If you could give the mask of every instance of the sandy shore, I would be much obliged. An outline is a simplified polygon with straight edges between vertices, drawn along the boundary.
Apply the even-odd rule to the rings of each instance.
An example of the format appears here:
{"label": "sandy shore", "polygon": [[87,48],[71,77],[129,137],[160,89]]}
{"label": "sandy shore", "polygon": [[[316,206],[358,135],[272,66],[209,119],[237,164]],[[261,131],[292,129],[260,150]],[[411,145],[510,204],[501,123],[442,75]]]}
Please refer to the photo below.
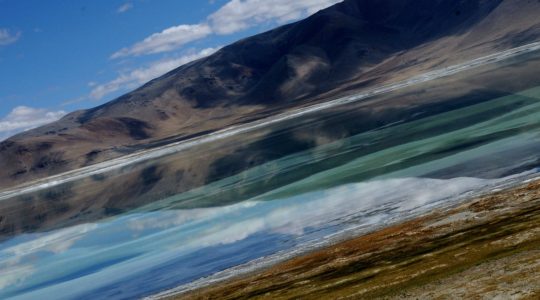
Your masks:
{"label": "sandy shore", "polygon": [[380,299],[540,299],[540,180],[474,199],[449,210],[433,212],[428,215],[349,240],[318,251],[294,258],[261,271],[186,293],[173,296],[169,299]]}

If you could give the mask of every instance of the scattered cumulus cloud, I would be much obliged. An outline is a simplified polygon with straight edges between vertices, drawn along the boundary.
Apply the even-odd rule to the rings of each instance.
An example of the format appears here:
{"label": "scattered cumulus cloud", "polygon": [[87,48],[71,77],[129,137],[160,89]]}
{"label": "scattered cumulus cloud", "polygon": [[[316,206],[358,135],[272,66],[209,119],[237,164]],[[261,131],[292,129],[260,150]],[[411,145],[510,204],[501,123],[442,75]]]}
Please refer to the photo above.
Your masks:
{"label": "scattered cumulus cloud", "polygon": [[111,56],[112,59],[131,56],[135,56],[165,52],[175,50],[189,43],[206,37],[212,34],[227,35],[247,29],[251,27],[266,23],[272,23],[281,24],[305,17],[327,7],[342,1],[343,0],[297,0],[293,1],[287,0],[231,0],[215,12],[208,17],[206,21],[200,24],[186,24],[170,27],[158,33],[154,33],[142,41],[118,51]]}
{"label": "scattered cumulus cloud", "polygon": [[3,46],[11,44],[16,42],[20,37],[22,33],[19,31],[15,32],[11,32],[10,30],[4,28],[0,28],[0,46]]}
{"label": "scattered cumulus cloud", "polygon": [[265,23],[270,22],[281,24],[305,17],[334,4],[342,1],[340,0],[297,0],[293,1],[287,0],[274,0],[270,1],[266,0],[231,0],[208,18],[210,24],[215,33],[220,34],[231,34],[255,26]]}
{"label": "scattered cumulus cloud", "polygon": [[23,106],[17,106],[9,114],[0,120],[0,140],[2,140],[17,133],[37,127],[57,120],[66,114],[66,112],[62,110],[58,111],[51,111],[46,109]]}
{"label": "scattered cumulus cloud", "polygon": [[97,100],[102,98],[106,95],[117,91],[134,88],[143,84],[172,70],[187,63],[212,54],[217,51],[219,47],[208,48],[195,52],[189,53],[180,57],[161,60],[156,61],[145,67],[140,68],[123,73],[113,80],[103,84],[97,84],[93,83],[93,88],[90,94],[90,98]]}
{"label": "scattered cumulus cloud", "polygon": [[118,6],[117,13],[124,13],[133,8],[133,4],[128,2],[124,4],[119,7]]}
{"label": "scattered cumulus cloud", "polygon": [[[174,51],[194,41],[199,40],[214,34],[221,35],[232,34],[259,25],[268,23],[281,24],[305,17],[327,7],[342,1],[343,0],[299,0],[295,1],[285,0],[230,0],[207,18],[204,22],[197,24],[184,24],[170,27],[149,36],[143,40],[128,47],[123,48],[111,55],[111,59],[115,59]],[[89,85],[92,89],[89,96],[90,99],[98,100],[109,94],[117,91],[135,88],[179,66],[202,57],[212,54],[218,48],[208,48],[198,52],[178,57],[159,60],[141,68],[122,72],[114,80],[101,84],[93,82]],[[119,8],[117,12],[123,12],[133,6],[128,2]]]}
{"label": "scattered cumulus cloud", "polygon": [[203,38],[211,34],[211,30],[209,26],[205,24],[199,24],[195,25],[181,25],[168,28],[159,33],[155,33],[138,43],[137,43],[131,47],[124,48],[112,55],[111,58],[117,58],[129,56],[136,56],[144,54],[148,54],[165,52],[177,49],[189,42]]}

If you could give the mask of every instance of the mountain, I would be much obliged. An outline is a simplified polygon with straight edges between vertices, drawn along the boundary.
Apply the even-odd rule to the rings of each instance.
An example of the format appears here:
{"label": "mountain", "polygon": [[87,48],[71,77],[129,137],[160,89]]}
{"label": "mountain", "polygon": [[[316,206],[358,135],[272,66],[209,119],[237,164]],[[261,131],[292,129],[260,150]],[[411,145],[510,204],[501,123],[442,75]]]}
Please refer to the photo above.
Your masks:
{"label": "mountain", "polygon": [[20,134],[0,143],[0,188],[5,188],[145,149],[258,119],[292,108],[323,101],[352,93],[381,84],[402,80],[414,75],[538,40],[540,36],[540,1],[524,0],[346,0],[305,19],[237,42],[223,48],[213,55],[182,66],[108,103],[91,109],[73,112],[56,122]]}
{"label": "mountain", "polygon": [[[486,1],[414,0],[347,0],[303,20],[235,43],[206,58],[182,66],[134,91],[96,108],[75,112],[54,123],[15,136],[0,144],[0,189],[21,184],[30,184],[32,180],[59,173],[127,154],[200,135],[236,124],[252,121],[297,107],[318,103],[378,86],[535,41],[540,38],[540,2],[523,0]],[[375,97],[350,105],[335,107],[319,112],[316,118],[305,118],[198,146],[176,154],[85,177],[52,187],[28,191],[11,197],[0,196],[0,241],[20,233],[42,231],[98,220],[135,209],[155,208],[164,199],[174,198],[174,208],[210,207],[236,203],[328,169],[333,165],[347,164],[362,156],[413,141],[432,138],[446,132],[481,124],[536,100],[520,98],[501,106],[505,97],[539,84],[537,75],[540,59],[532,54],[527,60],[513,59]],[[491,168],[502,165],[498,156],[483,158],[427,175],[436,179],[454,175],[476,177],[481,173],[496,178],[538,167],[538,160],[528,160],[527,152],[520,152],[524,163],[501,170]],[[376,136],[350,151],[326,154],[330,156],[306,165],[290,166],[286,172],[274,172],[280,159],[287,162],[291,153],[321,158],[318,146],[353,137],[389,130],[395,134]],[[472,135],[467,138],[441,144],[430,153],[418,152],[422,159],[440,159],[515,134],[518,127],[493,134]],[[344,182],[364,180],[416,164],[418,160],[412,158],[400,163],[369,168]],[[459,121],[432,127],[409,128],[401,135],[400,126],[457,113]],[[185,191],[224,183],[230,189],[206,194],[203,200]],[[258,181],[245,176],[241,172],[248,169],[266,174]],[[481,104],[485,110],[473,108]]]}

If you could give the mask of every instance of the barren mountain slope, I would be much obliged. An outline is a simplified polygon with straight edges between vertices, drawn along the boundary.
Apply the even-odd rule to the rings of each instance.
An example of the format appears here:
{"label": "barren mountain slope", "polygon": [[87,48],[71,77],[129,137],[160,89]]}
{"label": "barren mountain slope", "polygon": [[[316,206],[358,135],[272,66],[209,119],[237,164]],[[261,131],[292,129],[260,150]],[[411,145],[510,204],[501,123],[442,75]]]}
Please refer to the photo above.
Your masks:
{"label": "barren mountain slope", "polygon": [[266,116],[286,109],[348,94],[380,84],[399,80],[435,68],[439,68],[534,41],[540,38],[539,1],[524,0],[347,0],[301,21],[242,40],[224,48],[213,55],[180,67],[134,91],[96,108],[72,113],[54,123],[20,134],[0,143],[0,187],[6,187],[91,164],[172,140],[177,140]]}

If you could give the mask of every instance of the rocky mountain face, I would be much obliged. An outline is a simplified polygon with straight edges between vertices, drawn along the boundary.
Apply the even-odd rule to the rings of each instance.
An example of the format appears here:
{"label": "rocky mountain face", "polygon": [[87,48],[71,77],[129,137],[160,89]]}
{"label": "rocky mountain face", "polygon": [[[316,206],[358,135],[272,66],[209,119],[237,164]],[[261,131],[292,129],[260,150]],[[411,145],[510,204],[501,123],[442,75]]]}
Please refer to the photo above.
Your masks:
{"label": "rocky mountain face", "polygon": [[0,143],[0,189],[95,163],[175,140],[179,140],[271,115],[288,109],[353,93],[373,86],[404,79],[417,74],[524,44],[540,39],[540,2],[531,0],[346,0],[305,19],[234,43],[207,57],[182,66],[108,103],[91,109],[74,112],[51,124],[20,134]]}

